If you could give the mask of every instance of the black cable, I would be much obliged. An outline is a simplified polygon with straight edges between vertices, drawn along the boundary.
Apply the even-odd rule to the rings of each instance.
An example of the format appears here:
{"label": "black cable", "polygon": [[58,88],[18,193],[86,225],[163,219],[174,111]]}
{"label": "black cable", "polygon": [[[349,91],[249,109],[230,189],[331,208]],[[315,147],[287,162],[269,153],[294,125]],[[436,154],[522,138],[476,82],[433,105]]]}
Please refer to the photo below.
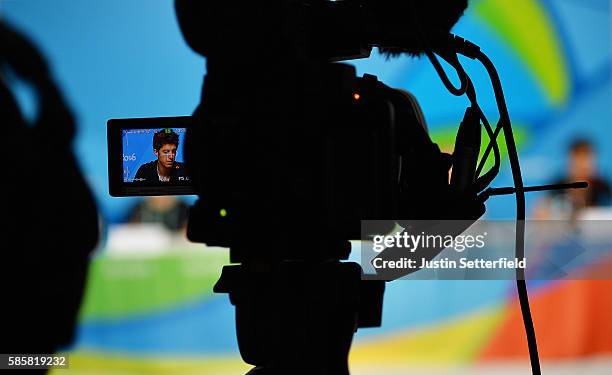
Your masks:
{"label": "black cable", "polygon": [[480,175],[483,168],[492,148],[496,154],[496,161],[499,151],[497,144],[497,137],[502,127],[500,123],[498,123],[493,134],[489,136],[490,140],[488,145],[478,166],[476,170],[476,176]]}
{"label": "black cable", "polygon": [[[516,214],[517,218],[516,227],[516,257],[521,260],[525,255],[524,243],[525,225],[525,194],[517,151],[511,124],[499,76],[493,64],[487,56],[479,50],[475,58],[482,63],[489,75],[493,87],[498,108],[500,115],[500,121],[498,125],[502,126],[512,173],[516,197]],[[517,280],[516,281],[520,305],[527,339],[532,370],[532,375],[541,375],[536,335],[530,308],[525,277],[525,270],[522,268],[517,268],[516,273]]]}
{"label": "black cable", "polygon": [[[497,170],[494,174],[498,172],[499,152],[496,140],[500,130],[503,130],[514,184],[513,190],[516,195],[516,236],[515,241],[516,257],[520,259],[525,258],[525,193],[519,161],[511,123],[498,73],[490,59],[483,53],[477,45],[451,34],[448,45],[436,52],[454,67],[461,78],[466,77],[466,90],[474,107],[479,109],[471,82],[458,61],[456,54],[459,53],[479,61],[486,69],[492,84],[500,117],[499,121],[493,133],[484,115],[480,110],[482,119],[490,139],[488,146],[478,166],[476,177],[480,173],[491,150],[495,152]],[[531,366],[533,375],[541,375],[541,370],[538,352],[536,335],[530,308],[524,268],[516,268],[516,282],[522,316],[527,339]],[[427,54],[446,87],[455,96],[462,89],[456,89],[451,83],[432,52],[428,52]],[[487,182],[492,174],[493,170],[487,172],[487,179],[479,179],[483,190],[492,180]],[[454,56],[449,61],[448,56]]]}
{"label": "black cable", "polygon": [[[433,52],[435,43],[434,44],[429,34],[423,30],[420,20],[415,17],[419,12],[415,10],[412,3],[408,2],[409,15],[411,23],[415,28],[416,37],[424,48],[425,53],[429,59],[441,80],[449,92],[456,96],[461,96],[466,92],[467,86],[467,75],[463,69],[458,59],[457,54],[453,49],[446,49],[443,51],[436,51],[442,58],[455,68],[460,80],[460,87],[456,88],[451,82],[448,76],[437,58]],[[447,41],[443,44],[453,45],[448,41],[452,41],[454,35],[450,34],[441,34],[441,40]]]}
{"label": "black cable", "polygon": [[[481,52],[480,47],[471,42],[453,34],[450,34],[448,39],[456,52],[475,60]],[[476,176],[479,176],[492,149],[495,153],[495,160],[497,173],[499,169],[498,158],[499,151],[497,143],[497,137],[502,128],[502,123],[498,122],[492,136],[489,132],[489,142],[476,170]],[[486,116],[482,115],[483,122],[486,121]],[[489,183],[493,180],[491,179],[487,179]],[[485,122],[485,128],[489,129]],[[502,94],[502,100],[503,98],[503,92]],[[481,187],[484,189],[485,186]]]}
{"label": "black cable", "polygon": [[[457,52],[473,59],[477,59],[486,69],[492,84],[500,117],[498,124],[481,162],[482,165],[491,149],[497,146],[496,140],[500,127],[503,131],[509,158],[516,197],[516,257],[520,259],[525,255],[524,243],[525,225],[525,194],[517,151],[511,124],[499,76],[493,64],[487,56],[482,52],[478,46],[457,36],[451,35],[452,49]],[[516,282],[520,305],[528,344],[531,366],[533,375],[540,375],[541,373],[535,330],[530,309],[524,269],[516,268]],[[483,168],[479,165],[478,171]]]}
{"label": "black cable", "polygon": [[479,176],[488,156],[489,155],[485,153],[481,159],[475,174],[476,178],[474,189],[475,192],[479,192],[485,189],[492,181],[498,175],[501,163],[501,157],[496,138],[496,134],[492,129],[484,113],[478,104],[475,90],[471,80],[466,73],[467,86],[466,93],[471,105],[477,112],[489,138],[489,146],[494,150],[494,165],[485,175]]}
{"label": "black cable", "polygon": [[482,157],[475,174],[476,178],[474,191],[480,192],[485,189],[495,178],[499,173],[501,162],[501,157],[497,141],[497,134],[492,129],[486,117],[481,110],[481,119],[487,132],[489,139],[489,146],[492,146],[494,153],[494,164],[489,171],[487,171],[484,175],[480,176],[482,170],[488,157],[489,156],[485,153]]}
{"label": "black cable", "polygon": [[[501,128],[499,122],[494,132],[492,129],[484,113],[478,104],[474,87],[471,80],[465,71],[456,54],[461,53],[475,60],[476,53],[480,52],[480,48],[472,43],[452,34],[448,34],[445,38],[447,42],[432,51],[427,50],[426,54],[443,83],[449,92],[454,95],[459,96],[465,93],[470,101],[471,105],[477,112],[489,138],[489,142],[485,151],[477,167],[475,175],[477,179],[473,191],[479,192],[485,189],[494,179],[498,175],[501,163],[501,159],[497,141],[497,136]],[[458,89],[452,85],[447,75],[436,56],[436,53],[446,61],[456,70],[461,82],[461,87]],[[480,175],[492,148],[494,152],[494,165],[485,175],[481,176]]]}
{"label": "black cable", "polygon": [[451,83],[449,78],[439,61],[433,52],[429,51],[426,51],[426,54],[433,66],[441,80],[447,89],[450,93],[456,96],[461,96],[466,92],[468,84],[467,79],[467,74],[464,72],[455,55],[454,54],[454,58],[444,57],[446,56],[441,55],[449,64],[455,68],[459,77],[461,86],[457,88]]}

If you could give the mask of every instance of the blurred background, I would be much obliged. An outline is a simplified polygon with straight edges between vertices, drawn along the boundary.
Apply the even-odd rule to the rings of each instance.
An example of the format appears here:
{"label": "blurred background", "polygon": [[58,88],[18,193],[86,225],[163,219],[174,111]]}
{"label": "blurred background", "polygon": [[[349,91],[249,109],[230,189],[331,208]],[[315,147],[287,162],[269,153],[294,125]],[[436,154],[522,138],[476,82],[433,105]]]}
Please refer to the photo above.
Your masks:
{"label": "blurred background", "polygon": [[[188,243],[184,238],[186,208],[193,198],[111,198],[108,193],[106,139],[106,121],[112,118],[190,115],[197,104],[206,62],[189,49],[180,35],[171,0],[0,0],[0,16],[31,37],[42,49],[78,118],[79,132],[75,146],[79,161],[97,198],[106,235],[92,260],[75,344],[64,350],[71,354],[71,373],[106,374],[241,374],[246,369],[237,352],[232,309],[226,295],[213,295],[211,289],[228,257],[227,250]],[[612,219],[606,188],[612,179],[612,107],[610,3],[606,0],[472,0],[469,9],[454,31],[478,44],[492,58],[500,73],[515,131],[526,184],[542,184],[575,178],[594,180],[600,188],[581,197],[532,194],[528,197],[528,213],[534,218],[565,218],[580,215],[602,219]],[[359,331],[350,361],[354,374],[524,374],[528,373],[527,347],[513,282],[507,281],[404,281],[388,285],[382,328]],[[611,281],[565,281],[530,283],[531,301],[544,369],[556,374],[612,374],[612,287]],[[428,61],[404,57],[388,60],[374,52],[372,58],[350,62],[362,73],[373,73],[390,86],[404,88],[414,93],[422,105],[433,139],[446,151],[452,152],[457,126],[462,117],[467,101],[448,95]],[[483,109],[492,117],[496,115],[492,92],[483,68],[466,60],[464,65],[474,80]],[[488,204],[487,219],[513,219],[514,197],[492,199]],[[33,114],[34,103],[27,87],[16,86],[16,91],[25,114]],[[494,186],[511,186],[509,169],[506,163]],[[244,69],[249,69],[249,58],[244,58]]]}

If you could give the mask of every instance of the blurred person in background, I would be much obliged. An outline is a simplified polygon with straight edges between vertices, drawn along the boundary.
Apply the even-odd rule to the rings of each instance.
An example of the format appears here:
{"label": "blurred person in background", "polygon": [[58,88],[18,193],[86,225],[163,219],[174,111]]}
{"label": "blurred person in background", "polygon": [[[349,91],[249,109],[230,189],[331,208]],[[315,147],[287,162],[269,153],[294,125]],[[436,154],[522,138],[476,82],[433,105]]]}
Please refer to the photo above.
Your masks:
{"label": "blurred person in background", "polygon": [[[96,246],[99,234],[98,216],[94,199],[84,179],[72,150],[75,128],[74,118],[62,94],[56,84],[44,57],[31,41],[0,20],[0,112],[5,150],[4,159],[10,173],[2,182],[3,211],[6,215],[2,229],[2,248],[0,252],[0,294],[3,300],[0,310],[0,353],[25,354],[50,354],[67,347],[73,340],[77,315],[82,299],[90,253]],[[31,120],[24,116],[9,84],[16,81],[24,83],[31,88],[37,103],[36,112]],[[27,373],[38,373],[30,369]]]}
{"label": "blurred person in background", "polygon": [[147,197],[133,208],[130,214],[130,223],[161,223],[168,231],[175,232],[185,230],[188,216],[188,205],[173,196],[155,196],[151,197]]}
{"label": "blurred person in background", "polygon": [[575,189],[554,191],[548,194],[546,198],[536,206],[534,217],[538,219],[547,219],[565,217],[576,219],[584,209],[591,207],[602,206],[610,204],[611,190],[609,183],[600,176],[597,167],[597,156],[593,143],[586,139],[578,138],[571,143],[568,149],[568,160],[566,174],[553,183],[560,184],[581,181],[586,181],[590,185],[585,189]]}

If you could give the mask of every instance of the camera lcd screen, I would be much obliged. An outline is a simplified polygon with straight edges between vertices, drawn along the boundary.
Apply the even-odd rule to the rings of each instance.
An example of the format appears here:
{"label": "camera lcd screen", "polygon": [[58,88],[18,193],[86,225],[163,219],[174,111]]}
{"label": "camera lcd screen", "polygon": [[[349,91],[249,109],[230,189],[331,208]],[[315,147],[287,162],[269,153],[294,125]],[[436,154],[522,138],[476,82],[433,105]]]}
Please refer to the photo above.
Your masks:
{"label": "camera lcd screen", "polygon": [[109,178],[109,191],[112,196],[167,195],[193,194],[190,175],[184,163],[184,143],[188,128],[190,117],[174,117],[170,118],[126,119],[109,120],[108,125]]}

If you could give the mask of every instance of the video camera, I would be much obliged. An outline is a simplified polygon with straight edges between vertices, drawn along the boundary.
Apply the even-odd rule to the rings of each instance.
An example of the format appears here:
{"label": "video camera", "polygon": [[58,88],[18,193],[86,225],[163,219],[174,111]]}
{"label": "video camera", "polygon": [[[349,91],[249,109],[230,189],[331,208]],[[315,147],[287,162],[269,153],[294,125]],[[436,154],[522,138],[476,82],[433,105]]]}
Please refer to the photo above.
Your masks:
{"label": "video camera", "polygon": [[[450,156],[442,153],[429,138],[425,122],[417,101],[410,93],[390,88],[371,75],[357,77],[352,66],[331,62],[369,56],[374,45],[387,53],[421,53],[448,31],[461,15],[468,2],[459,1],[441,7],[416,1],[375,0],[242,2],[230,6],[217,2],[197,2],[176,0],[177,15],[186,40],[193,49],[207,56],[209,68],[202,103],[191,120],[197,126],[186,136],[185,162],[192,173],[179,183],[163,183],[135,179],[137,165],[145,155],[151,159],[154,150],[132,152],[136,141],[126,144],[128,133],[132,139],[162,127],[180,127],[171,121],[186,122],[187,118],[111,120],[108,128],[110,192],[113,196],[132,195],[198,194],[201,198],[192,210],[188,234],[192,241],[236,248],[236,233],[244,238],[257,222],[287,232],[296,225],[314,233],[326,244],[346,248],[346,240],[360,238],[360,220],[394,217],[436,219],[447,217],[446,207],[454,200],[448,185],[448,172],[452,164]],[[228,60],[237,53],[257,56],[252,79],[236,82],[230,74],[245,77],[244,72],[226,69],[217,63],[227,51]],[[233,17],[224,24],[208,18],[229,16]],[[270,72],[277,74],[259,82],[256,77]],[[248,89],[256,81],[269,87]],[[410,23],[416,16],[424,27]],[[248,43],[259,38],[265,38],[265,43]],[[246,90],[237,90],[235,84],[245,84]]]}
{"label": "video camera", "polygon": [[[252,241],[266,231],[273,231],[277,240],[266,244],[266,252],[288,256],[288,243],[297,257],[347,256],[347,240],[360,238],[361,220],[393,217],[438,219],[447,217],[449,208],[454,206],[448,179],[452,160],[430,140],[418,102],[411,94],[390,88],[371,75],[357,77],[354,67],[336,61],[368,56],[373,46],[390,47],[382,50],[391,53],[406,45],[405,51],[414,54],[423,49],[425,41],[415,36],[414,27],[400,28],[406,21],[386,23],[387,18],[397,19],[396,11],[403,12],[409,19],[413,7],[424,16],[435,20],[425,29],[446,35],[465,7],[462,1],[447,7],[453,9],[441,23],[435,16],[436,8],[415,2],[333,1],[291,1],[240,4],[240,12],[228,13],[237,6],[176,1],[179,23],[190,46],[207,57],[208,72],[205,79],[201,105],[194,114],[194,127],[187,139],[186,156],[200,200],[193,206],[187,234],[192,241],[230,247],[233,261],[254,256]],[[322,254],[316,255],[312,245],[294,242],[296,227],[307,237],[315,238]],[[249,74],[231,57],[255,56]],[[227,25],[211,19],[212,14],[227,20]]]}

